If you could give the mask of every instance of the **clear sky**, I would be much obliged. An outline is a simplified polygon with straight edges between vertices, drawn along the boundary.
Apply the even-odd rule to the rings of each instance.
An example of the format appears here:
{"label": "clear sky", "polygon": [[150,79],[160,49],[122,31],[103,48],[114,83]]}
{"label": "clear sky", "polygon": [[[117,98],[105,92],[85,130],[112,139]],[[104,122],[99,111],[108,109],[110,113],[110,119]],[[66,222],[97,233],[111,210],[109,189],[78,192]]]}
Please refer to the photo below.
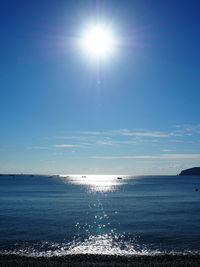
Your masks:
{"label": "clear sky", "polygon": [[[0,85],[0,173],[48,173],[133,174],[177,174],[181,169],[200,165],[200,122],[199,118],[200,78],[200,0],[194,0],[113,0],[105,1],[29,0],[2,0],[0,10],[1,28],[0,26],[1,39],[0,62],[1,66]],[[114,53],[103,60],[92,60],[83,52],[78,44],[81,34],[91,22],[102,22],[112,28],[116,41]]]}

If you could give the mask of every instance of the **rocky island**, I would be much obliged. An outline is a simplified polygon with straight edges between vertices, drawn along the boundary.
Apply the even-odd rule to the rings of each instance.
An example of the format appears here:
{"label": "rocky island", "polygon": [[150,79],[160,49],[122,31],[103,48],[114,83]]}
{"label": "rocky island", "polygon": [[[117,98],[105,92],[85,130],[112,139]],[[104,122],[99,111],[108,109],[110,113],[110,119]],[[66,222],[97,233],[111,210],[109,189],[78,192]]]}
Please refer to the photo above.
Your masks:
{"label": "rocky island", "polygon": [[198,175],[196,176],[200,175],[200,167],[195,167],[191,168],[181,171],[179,175]]}

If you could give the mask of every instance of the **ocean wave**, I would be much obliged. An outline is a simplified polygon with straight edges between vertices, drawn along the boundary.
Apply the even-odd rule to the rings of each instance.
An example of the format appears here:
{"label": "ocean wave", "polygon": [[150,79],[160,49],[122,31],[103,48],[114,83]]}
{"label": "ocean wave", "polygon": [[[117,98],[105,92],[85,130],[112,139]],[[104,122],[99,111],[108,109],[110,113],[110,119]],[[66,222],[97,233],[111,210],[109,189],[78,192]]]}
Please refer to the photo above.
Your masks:
{"label": "ocean wave", "polygon": [[119,235],[103,234],[105,235],[90,236],[82,241],[77,238],[70,242],[66,243],[46,242],[47,241],[33,243],[31,244],[27,242],[19,243],[15,243],[15,248],[7,250],[1,250],[0,253],[6,255],[11,254],[23,256],[42,257],[64,256],[69,255],[89,254],[92,255],[105,255],[128,256],[151,256],[168,254],[177,255],[199,254],[200,251],[187,250],[183,251],[173,250],[171,251],[167,250],[155,249],[151,249],[150,246],[143,244],[139,244],[136,239],[132,240],[125,241],[123,235]]}

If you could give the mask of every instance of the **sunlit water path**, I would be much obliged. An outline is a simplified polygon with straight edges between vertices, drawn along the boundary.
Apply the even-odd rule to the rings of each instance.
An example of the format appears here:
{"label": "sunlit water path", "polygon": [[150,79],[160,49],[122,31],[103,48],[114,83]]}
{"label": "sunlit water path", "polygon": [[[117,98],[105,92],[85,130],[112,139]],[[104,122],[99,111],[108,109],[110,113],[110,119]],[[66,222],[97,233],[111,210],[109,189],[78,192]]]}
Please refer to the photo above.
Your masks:
{"label": "sunlit water path", "polygon": [[64,175],[57,177],[21,175],[2,175],[0,179],[0,253],[12,253],[39,256],[44,255],[48,256],[85,253],[100,254],[116,254],[121,255],[171,253],[199,253],[200,243],[200,193],[194,190],[200,186],[200,177],[172,176],[145,176],[141,177],[109,175]]}

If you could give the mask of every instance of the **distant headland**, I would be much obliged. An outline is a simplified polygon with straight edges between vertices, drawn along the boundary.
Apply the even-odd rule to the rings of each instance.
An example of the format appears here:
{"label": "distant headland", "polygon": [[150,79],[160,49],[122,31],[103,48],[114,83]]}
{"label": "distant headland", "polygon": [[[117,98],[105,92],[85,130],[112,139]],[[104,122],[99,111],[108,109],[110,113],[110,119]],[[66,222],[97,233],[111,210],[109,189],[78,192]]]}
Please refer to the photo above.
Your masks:
{"label": "distant headland", "polygon": [[191,168],[181,171],[179,175],[200,175],[200,167],[195,167]]}

